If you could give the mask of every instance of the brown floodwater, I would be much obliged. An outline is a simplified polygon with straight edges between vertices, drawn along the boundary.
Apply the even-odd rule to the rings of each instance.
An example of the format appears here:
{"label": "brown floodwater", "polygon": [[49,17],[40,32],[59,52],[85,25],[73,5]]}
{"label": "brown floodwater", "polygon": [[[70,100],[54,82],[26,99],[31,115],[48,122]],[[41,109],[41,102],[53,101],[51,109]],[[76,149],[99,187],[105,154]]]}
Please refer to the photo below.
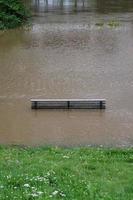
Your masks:
{"label": "brown floodwater", "polygon": [[[65,1],[63,5],[50,0],[48,5],[44,5],[44,1],[40,1],[40,5],[35,1],[29,3],[33,13],[32,25],[3,32],[0,32],[0,144],[44,145],[73,146],[93,145],[116,146],[133,146],[133,5],[132,0],[120,0],[116,2],[112,0],[108,1],[104,0],[86,1],[84,5],[80,2],[75,9],[72,2]],[[30,98],[107,98],[107,108],[105,111],[97,110],[31,110]]]}

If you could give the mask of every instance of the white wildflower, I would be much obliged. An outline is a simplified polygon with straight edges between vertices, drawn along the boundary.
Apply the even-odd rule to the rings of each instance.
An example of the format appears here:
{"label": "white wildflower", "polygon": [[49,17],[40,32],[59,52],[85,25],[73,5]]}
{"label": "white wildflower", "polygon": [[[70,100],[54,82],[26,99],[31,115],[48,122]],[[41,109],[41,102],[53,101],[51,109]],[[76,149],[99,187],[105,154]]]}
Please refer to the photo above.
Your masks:
{"label": "white wildflower", "polygon": [[56,190],[52,193],[53,196],[58,194],[60,192]]}
{"label": "white wildflower", "polygon": [[33,197],[38,197],[38,194],[34,193],[30,195]]}
{"label": "white wildflower", "polygon": [[10,179],[11,177],[11,175],[7,176],[7,179]]}
{"label": "white wildflower", "polygon": [[44,178],[42,177],[38,177],[36,178],[40,181],[43,181]]}
{"label": "white wildflower", "polygon": [[45,177],[35,176],[37,177],[32,177],[34,178],[29,180],[33,181],[31,180],[37,181],[41,181],[39,182],[44,181],[46,181],[46,178]]}
{"label": "white wildflower", "polygon": [[16,160],[16,163],[19,164],[20,163],[19,160]]}
{"label": "white wildflower", "polygon": [[66,195],[64,193],[60,193],[60,196],[65,197]]}
{"label": "white wildflower", "polygon": [[28,184],[24,184],[24,187],[30,187],[30,185]]}
{"label": "white wildflower", "polygon": [[47,172],[47,176],[50,176],[50,172]]}
{"label": "white wildflower", "polygon": [[42,195],[44,193],[42,191],[38,191],[37,194]]}
{"label": "white wildflower", "polygon": [[69,156],[65,156],[64,154],[63,158],[67,158],[68,160]]}
{"label": "white wildflower", "polygon": [[5,187],[3,186],[2,184],[0,187],[1,189]]}

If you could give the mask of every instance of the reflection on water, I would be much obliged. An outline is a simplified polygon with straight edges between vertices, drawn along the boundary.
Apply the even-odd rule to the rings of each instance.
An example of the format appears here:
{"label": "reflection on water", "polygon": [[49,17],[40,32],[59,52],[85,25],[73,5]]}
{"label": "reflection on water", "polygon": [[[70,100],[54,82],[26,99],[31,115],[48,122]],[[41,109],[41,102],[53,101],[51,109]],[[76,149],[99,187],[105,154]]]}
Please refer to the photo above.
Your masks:
{"label": "reflection on water", "polygon": [[[124,145],[129,146],[133,146],[133,106],[132,102],[133,96],[133,58],[132,54],[133,50],[133,17],[131,0],[126,1],[124,0],[112,1],[99,0],[91,1],[77,1],[77,12],[72,10],[75,5],[72,1],[68,5],[68,1],[64,1],[60,8],[60,1],[34,1],[26,2],[33,9],[33,25],[30,27],[25,27],[5,32],[0,32],[0,143],[26,144],[30,145],[45,144],[50,144],[67,146],[88,145],[109,145],[120,146]],[[30,109],[30,98],[107,98],[107,111],[81,110],[42,110],[34,111]],[[113,27],[109,26],[109,22],[113,20],[118,21],[120,26]],[[102,26],[95,25],[102,21]],[[48,5],[46,10],[46,4]]]}
{"label": "reflection on water", "polygon": [[32,7],[33,11],[38,12],[58,11],[59,10],[63,12],[77,11],[81,11],[98,12],[102,13],[119,12],[132,12],[133,10],[133,4],[132,0],[110,0],[29,0],[27,3],[27,0],[22,0],[24,1],[26,5],[28,5]]}

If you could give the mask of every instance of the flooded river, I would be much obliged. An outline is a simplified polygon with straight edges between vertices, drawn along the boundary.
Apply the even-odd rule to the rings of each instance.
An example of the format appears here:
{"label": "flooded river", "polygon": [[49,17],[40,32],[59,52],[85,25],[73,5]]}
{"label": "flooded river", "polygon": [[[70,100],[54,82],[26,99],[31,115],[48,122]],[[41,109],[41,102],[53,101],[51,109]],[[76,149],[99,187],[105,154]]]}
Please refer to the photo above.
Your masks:
{"label": "flooded river", "polygon": [[[4,32],[0,32],[0,144],[44,145],[74,146],[93,145],[116,146],[133,146],[133,5],[132,0],[118,0],[116,4],[113,0],[108,1],[104,0],[93,0],[82,3],[80,1],[76,6],[71,2],[67,2],[61,3],[52,1],[47,4],[40,0],[40,5],[38,1],[34,0],[28,4],[33,11],[32,25]],[[106,111],[94,110],[31,110],[30,98],[107,98],[107,107]]]}

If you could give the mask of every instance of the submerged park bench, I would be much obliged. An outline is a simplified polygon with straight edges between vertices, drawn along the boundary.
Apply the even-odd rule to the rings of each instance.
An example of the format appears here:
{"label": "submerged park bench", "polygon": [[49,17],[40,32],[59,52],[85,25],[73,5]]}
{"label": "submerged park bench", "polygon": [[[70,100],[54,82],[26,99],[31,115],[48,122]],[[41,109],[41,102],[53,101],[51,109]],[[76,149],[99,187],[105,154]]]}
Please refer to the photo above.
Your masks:
{"label": "submerged park bench", "polygon": [[105,109],[106,107],[106,100],[104,99],[31,99],[31,108],[34,109]]}

